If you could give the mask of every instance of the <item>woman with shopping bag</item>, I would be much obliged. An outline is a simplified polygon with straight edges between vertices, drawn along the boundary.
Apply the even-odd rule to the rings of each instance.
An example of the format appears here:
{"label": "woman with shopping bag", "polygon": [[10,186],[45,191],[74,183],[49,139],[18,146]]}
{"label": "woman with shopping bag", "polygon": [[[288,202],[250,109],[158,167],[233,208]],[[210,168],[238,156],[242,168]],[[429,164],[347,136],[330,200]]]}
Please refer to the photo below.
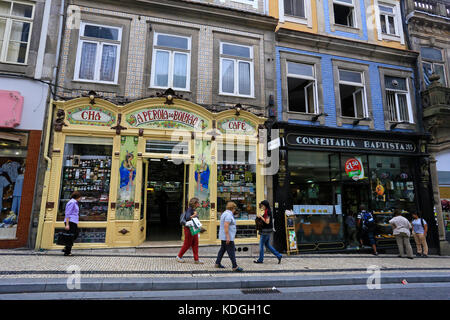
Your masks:
{"label": "woman with shopping bag", "polygon": [[[199,260],[198,249],[199,242],[198,235],[199,230],[194,227],[192,220],[197,217],[196,223],[198,221],[198,214],[195,210],[200,206],[199,198],[192,198],[189,202],[189,208],[181,215],[180,219],[180,223],[183,227],[185,236],[184,243],[179,253],[176,257],[176,261],[182,263],[185,261],[182,258],[186,251],[191,247],[194,255],[194,263],[199,264],[203,264],[203,262]],[[191,234],[191,227],[194,230]]]}

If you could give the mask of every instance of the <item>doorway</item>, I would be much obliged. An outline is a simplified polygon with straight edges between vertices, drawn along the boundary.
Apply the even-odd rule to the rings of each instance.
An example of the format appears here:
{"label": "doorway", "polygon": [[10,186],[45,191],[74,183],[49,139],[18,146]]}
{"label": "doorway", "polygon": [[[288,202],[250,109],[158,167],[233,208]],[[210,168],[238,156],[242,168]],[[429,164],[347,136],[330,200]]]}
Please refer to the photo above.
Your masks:
{"label": "doorway", "polygon": [[181,239],[181,228],[179,222],[180,214],[184,211],[187,201],[189,174],[189,166],[185,164],[176,164],[173,160],[167,159],[148,159],[144,177],[146,180],[143,185],[146,186],[144,191],[146,208],[145,207],[146,227],[146,241],[172,241]]}
{"label": "doorway", "polygon": [[359,211],[360,205],[365,205],[367,211],[369,208],[370,198],[369,200],[370,192],[370,188],[368,183],[360,182],[347,182],[343,184],[343,215],[357,214]]}

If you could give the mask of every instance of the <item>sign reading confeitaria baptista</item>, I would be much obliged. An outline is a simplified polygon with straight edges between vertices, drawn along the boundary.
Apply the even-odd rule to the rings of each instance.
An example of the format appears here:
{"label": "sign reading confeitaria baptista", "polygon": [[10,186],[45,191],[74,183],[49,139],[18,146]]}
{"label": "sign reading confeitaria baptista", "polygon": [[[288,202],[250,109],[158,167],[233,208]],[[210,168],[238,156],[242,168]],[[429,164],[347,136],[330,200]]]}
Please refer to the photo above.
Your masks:
{"label": "sign reading confeitaria baptista", "polygon": [[354,149],[373,151],[396,152],[405,152],[412,153],[417,150],[415,143],[411,141],[381,140],[373,139],[345,137],[322,136],[298,134],[288,134],[286,138],[288,144],[292,146],[316,148]]}

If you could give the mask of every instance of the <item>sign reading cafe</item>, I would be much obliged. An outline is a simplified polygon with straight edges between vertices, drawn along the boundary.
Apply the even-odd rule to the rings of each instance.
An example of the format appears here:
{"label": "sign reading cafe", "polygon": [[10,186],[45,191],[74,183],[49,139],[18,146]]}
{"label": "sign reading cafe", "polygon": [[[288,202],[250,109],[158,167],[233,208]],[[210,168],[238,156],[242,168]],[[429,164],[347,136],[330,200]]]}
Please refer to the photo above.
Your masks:
{"label": "sign reading cafe", "polygon": [[346,137],[338,137],[340,138],[325,136],[314,136],[294,134],[287,134],[287,143],[294,146],[311,147],[343,148],[346,149],[357,149],[377,151],[412,152],[416,152],[416,145],[412,142],[392,141]]}

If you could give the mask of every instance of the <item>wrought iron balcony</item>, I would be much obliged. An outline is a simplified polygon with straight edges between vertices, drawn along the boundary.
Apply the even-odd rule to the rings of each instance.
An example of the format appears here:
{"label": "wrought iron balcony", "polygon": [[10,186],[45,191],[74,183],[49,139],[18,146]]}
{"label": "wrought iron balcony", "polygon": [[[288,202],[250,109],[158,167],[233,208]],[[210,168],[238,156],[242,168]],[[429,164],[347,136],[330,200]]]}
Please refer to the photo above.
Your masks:
{"label": "wrought iron balcony", "polygon": [[409,3],[409,7],[410,11],[414,10],[429,13],[435,15],[447,17],[450,17],[450,2],[447,0],[410,0]]}

